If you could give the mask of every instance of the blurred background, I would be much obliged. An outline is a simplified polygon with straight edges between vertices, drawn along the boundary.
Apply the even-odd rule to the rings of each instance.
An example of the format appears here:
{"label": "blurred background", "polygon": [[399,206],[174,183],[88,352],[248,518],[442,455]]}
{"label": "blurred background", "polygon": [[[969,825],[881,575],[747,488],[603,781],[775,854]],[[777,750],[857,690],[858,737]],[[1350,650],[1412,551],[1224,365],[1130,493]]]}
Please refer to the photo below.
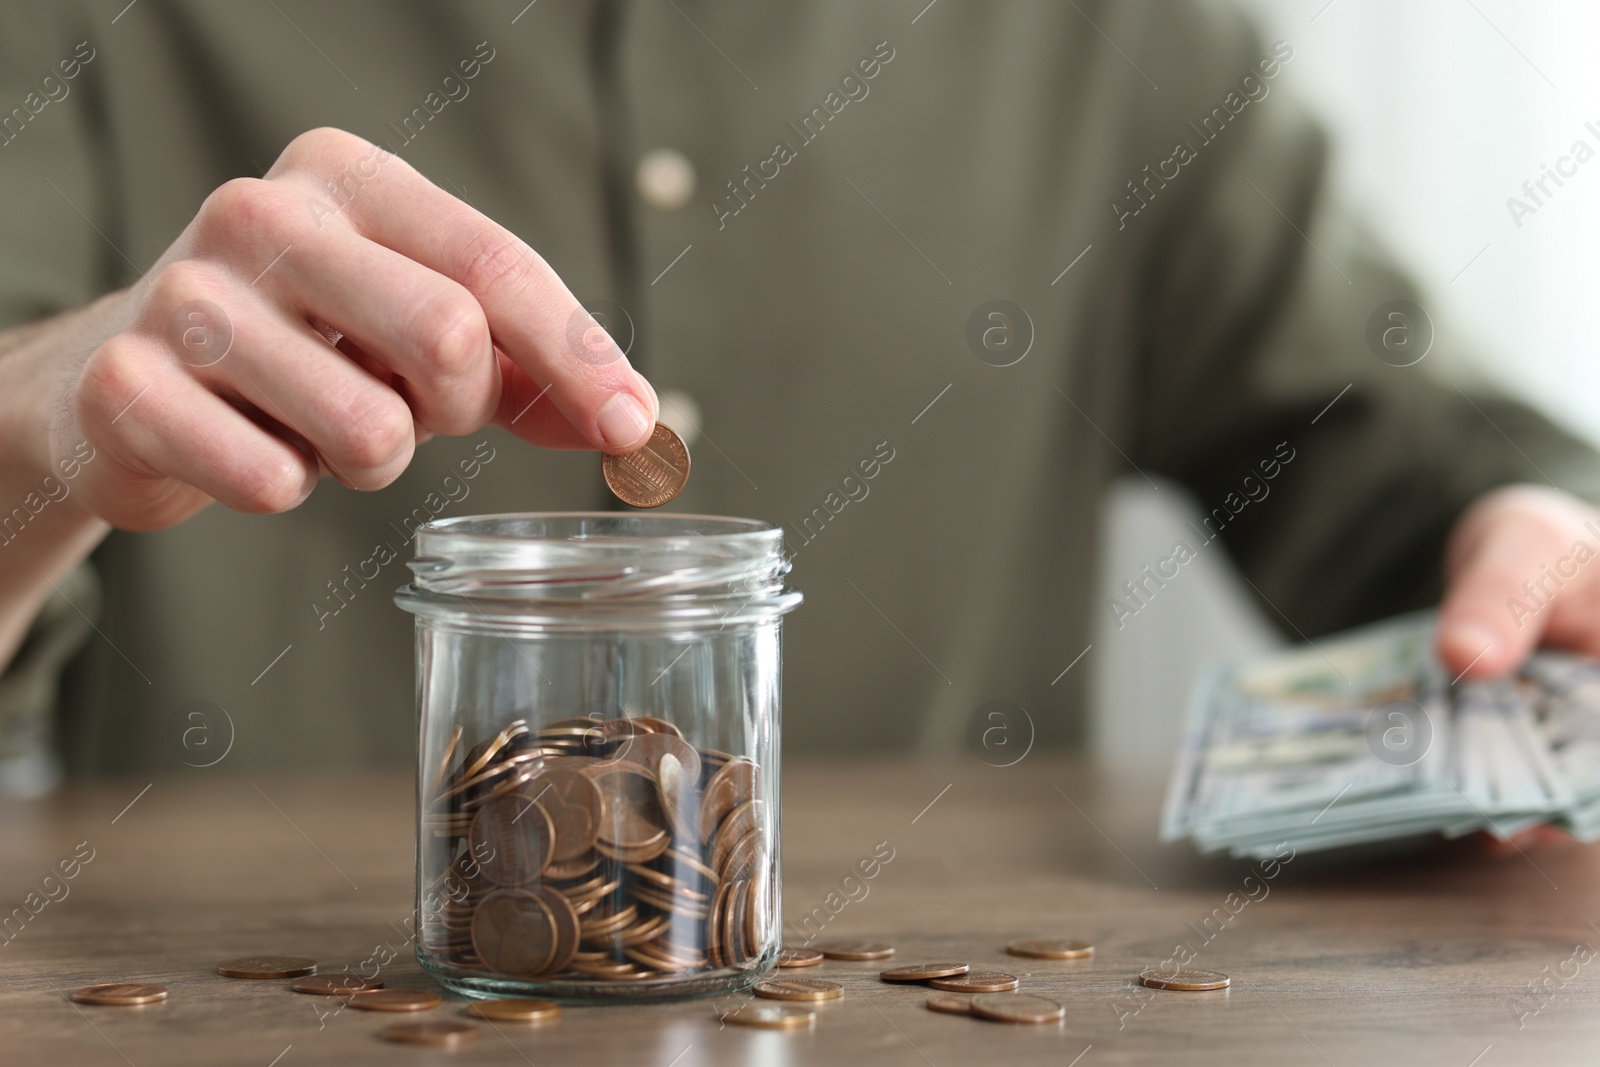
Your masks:
{"label": "blurred background", "polygon": [[[1533,212],[1514,220],[1507,198],[1527,199],[1522,183],[1539,178],[1581,138],[1600,149],[1600,99],[1600,68],[1592,54],[1600,35],[1600,5],[1591,0],[1405,0],[1243,0],[1268,40],[1286,40],[1296,51],[1278,84],[1308,100],[1334,133],[1336,182],[1423,283],[1429,313],[1475,341],[1489,376],[1600,445],[1600,362],[1595,359],[1600,326],[1600,157],[1582,165]],[[1187,569],[1192,578],[1165,591],[1162,611],[1143,614],[1118,632],[1106,621],[1095,643],[1093,743],[1110,760],[1163,762],[1176,748],[1189,683],[1205,661],[1270,647],[1280,639],[1219,553],[1203,553]],[[1108,517],[1106,575],[1123,576],[1169,550],[1194,506],[1175,485],[1157,491],[1134,476],[1118,486]],[[1168,671],[1140,670],[1151,661],[1172,664]]]}

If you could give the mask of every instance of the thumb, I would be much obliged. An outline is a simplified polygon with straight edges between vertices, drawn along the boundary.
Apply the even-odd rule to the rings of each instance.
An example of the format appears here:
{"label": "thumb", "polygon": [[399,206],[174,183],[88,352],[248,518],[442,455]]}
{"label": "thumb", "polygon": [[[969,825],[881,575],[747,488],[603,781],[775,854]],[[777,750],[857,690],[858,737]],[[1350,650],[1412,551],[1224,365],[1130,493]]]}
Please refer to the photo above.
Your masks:
{"label": "thumb", "polygon": [[1549,526],[1509,512],[1491,512],[1468,517],[1452,546],[1446,594],[1440,609],[1437,638],[1438,653],[1450,675],[1481,679],[1500,677],[1516,670],[1537,645],[1548,626],[1548,606],[1556,588],[1548,581],[1544,590],[1538,584],[1543,575],[1540,565],[1560,550]]}

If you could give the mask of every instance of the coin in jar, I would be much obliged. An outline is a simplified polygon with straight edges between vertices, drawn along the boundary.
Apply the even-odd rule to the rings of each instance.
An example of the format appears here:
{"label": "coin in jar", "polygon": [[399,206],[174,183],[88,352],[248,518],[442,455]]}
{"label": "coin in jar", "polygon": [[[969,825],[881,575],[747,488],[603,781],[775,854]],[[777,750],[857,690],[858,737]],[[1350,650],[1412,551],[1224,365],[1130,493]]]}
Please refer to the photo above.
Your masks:
{"label": "coin in jar", "polygon": [[1024,938],[1011,941],[1007,946],[1006,951],[1015,956],[1046,959],[1072,959],[1085,958],[1093,955],[1094,947],[1091,943],[1078,940],[1039,938]]}
{"label": "coin in jar", "polygon": [[395,989],[379,989],[353,995],[349,1002],[352,1007],[364,1010],[392,1012],[408,1012],[428,1010],[437,1007],[443,1002],[438,994],[421,990]]}
{"label": "coin in jar", "polygon": [[756,996],[767,999],[791,1001],[817,1001],[837,999],[843,996],[844,987],[839,983],[817,979],[795,978],[779,978],[755,984],[753,991]]}
{"label": "coin in jar", "polygon": [[837,940],[818,944],[814,947],[822,953],[824,958],[849,961],[865,961],[885,959],[894,955],[896,948],[885,943],[861,940]]}
{"label": "coin in jar", "polygon": [[466,1010],[470,1016],[497,1022],[533,1022],[556,1018],[561,1012],[561,1007],[553,1002],[534,999],[493,999],[473,1002]]}
{"label": "coin in jar", "polygon": [[488,801],[478,810],[471,823],[469,839],[472,854],[491,857],[478,865],[485,877],[501,886],[520,886],[534,881],[549,866],[555,842],[555,830],[548,812],[533,795],[518,791]]}
{"label": "coin in jar", "polygon": [[655,508],[670,502],[687,484],[691,463],[687,448],[679,435],[668,426],[657,422],[650,437],[643,447],[631,453],[620,455],[605,455],[602,460],[602,474],[609,489],[623,502],[637,508]]}
{"label": "coin in jar", "polygon": [[458,1047],[478,1040],[478,1029],[470,1024],[451,1021],[431,1021],[427,1022],[401,1023],[392,1024],[378,1031],[378,1037],[393,1042],[444,1048]]}
{"label": "coin in jar", "polygon": [[971,994],[967,994],[948,992],[940,992],[930,995],[926,1003],[928,1009],[937,1012],[951,1014],[966,1015],[970,1014]]}
{"label": "coin in jar", "polygon": [[811,1026],[817,1017],[814,1011],[786,1006],[752,1003],[729,1013],[723,1017],[726,1022],[737,1025],[767,1029],[797,1029]]}
{"label": "coin in jar", "polygon": [[794,948],[784,947],[780,952],[777,962],[779,968],[803,968],[819,965],[825,960],[822,952],[808,948]]}
{"label": "coin in jar", "polygon": [[586,855],[595,843],[601,820],[602,799],[599,790],[590,779],[574,770],[555,768],[542,771],[523,787],[523,791],[533,796],[548,815],[554,831],[552,858],[554,863],[569,863]]}
{"label": "coin in jar", "polygon": [[1159,989],[1189,991],[1205,991],[1226,988],[1232,983],[1230,977],[1220,972],[1205,970],[1180,968],[1169,970],[1158,968],[1150,968],[1140,973],[1139,980],[1145,986]]}
{"label": "coin in jar", "polygon": [[969,965],[963,962],[931,962],[888,969],[880,972],[880,978],[887,982],[918,982],[968,973]]}
{"label": "coin in jar", "polygon": [[542,973],[556,956],[560,937],[556,919],[542,896],[523,890],[497,890],[485,896],[472,912],[471,939],[474,948],[487,967],[502,974],[530,976]]}
{"label": "coin in jar", "polygon": [[166,988],[158,985],[143,983],[103,983],[77,988],[72,995],[72,1000],[86,1004],[127,1006],[147,1004],[165,1000],[169,994]]}
{"label": "coin in jar", "polygon": [[382,980],[365,978],[358,975],[346,973],[333,973],[307,976],[297,979],[290,984],[291,991],[304,994],[323,995],[349,995],[381,989],[384,984]]}
{"label": "coin in jar", "polygon": [[1021,1023],[1045,1023],[1063,1019],[1065,1012],[1063,1005],[1048,998],[1023,993],[984,993],[971,996],[970,1011],[973,1016],[994,1021]]}
{"label": "coin in jar", "polygon": [[1020,984],[1018,977],[1008,973],[993,971],[968,971],[967,973],[951,977],[931,979],[928,983],[932,988],[951,992],[968,993],[989,993],[1016,990]]}
{"label": "coin in jar", "polygon": [[225,960],[218,964],[216,969],[218,974],[225,977],[249,979],[276,979],[301,977],[314,974],[317,969],[317,962],[311,958],[287,956],[251,956]]}

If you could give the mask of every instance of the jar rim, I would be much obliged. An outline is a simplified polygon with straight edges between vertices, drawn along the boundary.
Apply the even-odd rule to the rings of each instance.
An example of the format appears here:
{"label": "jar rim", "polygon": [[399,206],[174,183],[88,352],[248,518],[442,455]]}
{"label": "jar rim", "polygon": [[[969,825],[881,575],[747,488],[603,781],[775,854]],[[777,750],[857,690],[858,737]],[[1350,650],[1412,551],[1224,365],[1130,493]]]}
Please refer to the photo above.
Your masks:
{"label": "jar rim", "polygon": [[[465,539],[481,539],[488,542],[525,541],[583,541],[583,537],[545,535],[541,536],[469,529],[468,526],[531,520],[549,521],[622,522],[643,526],[650,525],[682,527],[679,531],[644,535],[632,534],[629,539],[642,543],[652,541],[669,541],[685,537],[721,539],[741,538],[782,530],[777,524],[764,520],[691,513],[650,513],[603,511],[576,512],[506,512],[435,519],[417,528],[417,535],[446,536]],[[697,524],[706,527],[722,526],[725,530],[693,529]]]}

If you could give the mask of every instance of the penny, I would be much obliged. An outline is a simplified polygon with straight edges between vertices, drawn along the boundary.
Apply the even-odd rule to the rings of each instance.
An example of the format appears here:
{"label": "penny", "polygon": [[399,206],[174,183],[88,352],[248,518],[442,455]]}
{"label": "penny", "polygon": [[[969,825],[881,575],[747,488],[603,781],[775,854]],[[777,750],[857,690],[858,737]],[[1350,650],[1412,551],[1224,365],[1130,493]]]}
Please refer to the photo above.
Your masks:
{"label": "penny", "polygon": [[515,792],[485,803],[473,818],[469,835],[469,845],[474,856],[489,857],[480,864],[485,877],[502,886],[522,886],[534,881],[549,865],[553,851],[555,830],[548,812],[531,794]]}
{"label": "penny", "polygon": [[580,920],[571,903],[554,887],[545,884],[535,891],[551,913],[554,930],[554,945],[551,958],[543,969],[548,972],[558,972],[566,968],[578,949],[580,937]]}
{"label": "penny", "polygon": [[623,455],[605,455],[602,460],[602,474],[607,485],[622,502],[638,508],[655,508],[670,502],[686,486],[691,466],[689,453],[681,438],[669,427],[658,422],[646,444],[635,452]]}
{"label": "penny", "polygon": [[158,985],[142,983],[103,983],[77,988],[72,995],[72,1000],[87,1004],[127,1006],[147,1004],[165,1000],[169,994],[166,988]]}
{"label": "penny", "polygon": [[530,976],[542,973],[555,957],[558,947],[557,919],[542,896],[523,890],[497,890],[485,896],[473,910],[471,924],[471,942],[477,953],[491,970],[513,976]]}
{"label": "penny", "polygon": [[1010,954],[1023,957],[1049,959],[1072,959],[1085,958],[1093,955],[1094,946],[1087,942],[1076,940],[1033,938],[1012,940],[1007,946],[1006,951]]}
{"label": "penny", "polygon": [[758,1004],[751,1003],[725,1015],[724,1021],[738,1025],[769,1029],[797,1029],[811,1026],[817,1017],[814,1011],[786,1006]]}
{"label": "penny", "polygon": [[777,964],[780,968],[801,968],[819,965],[823,962],[824,956],[821,952],[808,948],[791,948],[785,947],[779,953]]}
{"label": "penny", "polygon": [[757,997],[769,999],[791,1001],[816,1001],[837,999],[843,996],[844,987],[838,983],[824,980],[801,978],[780,978],[757,983],[752,990]]}
{"label": "penny", "polygon": [[453,757],[458,747],[464,731],[463,726],[458,724],[455,728],[442,756],[430,788],[430,792],[436,793],[441,789],[446,778]]}
{"label": "penny", "polygon": [[381,989],[384,984],[381,980],[364,978],[358,975],[346,973],[331,973],[307,976],[297,979],[290,984],[290,990],[298,993],[320,995],[349,995]]}
{"label": "penny", "polygon": [[701,762],[697,750],[679,737],[665,733],[644,733],[626,739],[616,751],[615,757],[639,764],[653,771],[657,768],[663,755],[670,754],[677,758],[684,772],[686,780],[691,783],[698,782],[701,774]]}
{"label": "penny", "polygon": [[933,962],[897,967],[880,972],[880,978],[887,982],[919,982],[928,980],[965,974],[969,969],[969,964],[958,962]]}
{"label": "penny", "polygon": [[436,1021],[392,1024],[378,1031],[378,1036],[385,1040],[402,1043],[448,1048],[463,1046],[479,1039],[478,1028],[466,1023],[440,1020]]}
{"label": "penny", "polygon": [[552,1019],[560,1015],[561,1007],[553,1002],[531,999],[496,999],[473,1002],[467,1009],[467,1014],[490,1021],[531,1022]]}
{"label": "penny", "polygon": [[1147,987],[1169,990],[1196,991],[1216,990],[1229,987],[1231,980],[1226,974],[1209,970],[1187,969],[1164,970],[1159,968],[1149,968],[1139,974],[1139,981]]}
{"label": "penny", "polygon": [[549,816],[554,832],[552,859],[554,863],[570,863],[585,856],[595,843],[601,819],[602,799],[599,790],[589,778],[573,769],[547,768],[538,773],[526,786],[523,791],[534,797]]}
{"label": "penny", "polygon": [[825,958],[850,961],[864,961],[885,959],[894,955],[895,951],[894,947],[885,943],[866,941],[837,940],[818,944],[814,946]]}
{"label": "penny", "polygon": [[696,840],[698,833],[695,821],[698,815],[699,799],[695,792],[695,784],[698,780],[698,773],[691,776],[678,756],[671,752],[663,752],[657,764],[657,782],[661,807],[670,820],[674,836],[681,840]]}
{"label": "penny", "polygon": [[971,994],[941,992],[930,995],[926,1003],[927,1008],[932,1011],[950,1014],[970,1015]]}
{"label": "penny", "polygon": [[1048,998],[1028,994],[1014,993],[983,993],[971,996],[970,1011],[974,1016],[995,1021],[1022,1023],[1045,1023],[1063,1019],[1065,1012],[1064,1007],[1059,1003]]}
{"label": "penny", "polygon": [[407,1012],[427,1010],[437,1007],[442,1003],[442,997],[429,991],[401,989],[382,989],[354,994],[349,1002],[352,1007],[365,1010],[392,1012]]}
{"label": "penny", "polygon": [[994,993],[1015,990],[1021,985],[1017,976],[1003,972],[991,971],[970,971],[964,974],[952,977],[933,979],[928,983],[932,988],[946,991],[964,993]]}
{"label": "penny", "polygon": [[720,826],[724,818],[737,807],[753,799],[757,782],[756,765],[746,758],[734,758],[715,772],[707,783],[700,803],[699,820],[700,832],[704,840],[709,840]]}
{"label": "penny", "polygon": [[636,763],[624,761],[594,765],[590,770],[591,779],[602,794],[602,814],[598,840],[625,850],[647,850],[659,841],[661,849],[636,861],[641,862],[665,850],[669,841],[653,774]]}
{"label": "penny", "polygon": [[315,974],[317,968],[317,962],[311,958],[286,956],[253,956],[224,960],[216,968],[218,974],[226,977],[250,979],[271,979],[294,978]]}

